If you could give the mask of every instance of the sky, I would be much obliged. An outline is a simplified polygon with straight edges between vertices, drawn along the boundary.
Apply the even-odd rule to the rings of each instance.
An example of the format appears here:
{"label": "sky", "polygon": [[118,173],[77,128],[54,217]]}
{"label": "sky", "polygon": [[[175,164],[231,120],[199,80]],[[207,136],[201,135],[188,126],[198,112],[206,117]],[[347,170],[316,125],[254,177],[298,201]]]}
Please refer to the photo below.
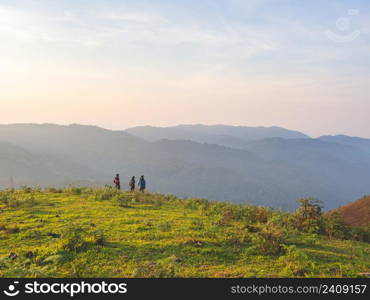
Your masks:
{"label": "sky", "polygon": [[326,134],[344,134],[370,138],[369,114],[370,110],[370,1],[360,0],[344,1],[244,0],[53,0],[0,0],[0,123],[27,123],[90,124],[118,130],[140,125],[169,126],[180,124],[223,124],[253,126],[279,126],[304,132],[314,137]]}

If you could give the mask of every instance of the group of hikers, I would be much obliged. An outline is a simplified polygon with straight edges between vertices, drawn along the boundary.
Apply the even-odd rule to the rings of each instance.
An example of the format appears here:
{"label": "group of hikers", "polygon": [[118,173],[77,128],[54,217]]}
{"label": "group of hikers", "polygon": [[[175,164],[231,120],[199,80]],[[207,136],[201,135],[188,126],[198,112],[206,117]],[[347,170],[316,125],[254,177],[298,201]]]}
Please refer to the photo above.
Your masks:
{"label": "group of hikers", "polygon": [[[139,180],[138,183],[139,191],[141,192],[145,192],[146,186],[146,181],[144,177],[144,175],[142,175]],[[113,183],[115,184],[115,188],[119,190],[121,190],[121,187],[120,178],[119,174],[115,174],[117,175],[114,177]],[[136,180],[134,175],[129,182],[129,185],[131,192],[135,191],[136,185]]]}

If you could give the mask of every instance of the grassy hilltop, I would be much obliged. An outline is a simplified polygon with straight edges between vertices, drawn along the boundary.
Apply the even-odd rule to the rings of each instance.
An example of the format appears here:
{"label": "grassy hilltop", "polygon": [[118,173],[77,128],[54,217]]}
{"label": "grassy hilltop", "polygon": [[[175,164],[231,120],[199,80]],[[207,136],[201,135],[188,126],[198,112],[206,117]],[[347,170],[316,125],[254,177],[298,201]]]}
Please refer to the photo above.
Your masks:
{"label": "grassy hilltop", "polygon": [[43,190],[24,188],[19,191],[0,191],[0,277],[355,277],[370,271],[369,230],[364,228],[349,227],[336,217],[324,218],[313,200],[302,200],[300,208],[294,213],[284,213],[264,207],[244,206],[225,203],[211,203],[203,199],[179,199],[175,197],[156,194],[121,193],[109,188],[100,189],[70,188],[62,190],[54,189]]}

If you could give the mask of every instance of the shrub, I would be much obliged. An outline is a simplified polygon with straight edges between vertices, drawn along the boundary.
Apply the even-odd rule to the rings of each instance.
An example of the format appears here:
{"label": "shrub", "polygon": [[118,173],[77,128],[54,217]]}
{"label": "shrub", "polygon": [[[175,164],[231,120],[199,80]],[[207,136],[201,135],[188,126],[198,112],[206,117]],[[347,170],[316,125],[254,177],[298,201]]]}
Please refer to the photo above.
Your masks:
{"label": "shrub", "polygon": [[127,207],[125,208],[129,207],[129,205],[131,201],[131,197],[129,195],[125,194],[120,194],[115,196],[114,195],[113,200],[119,203],[117,204],[122,207]]}
{"label": "shrub", "polygon": [[[245,219],[245,212],[243,207],[239,205],[234,205],[226,204],[223,208],[223,209],[218,215],[216,223],[217,225],[224,226],[230,225],[235,221],[239,221]],[[218,208],[220,207],[218,204]]]}
{"label": "shrub", "polygon": [[185,208],[194,209],[198,209],[203,206],[203,207],[207,207],[209,205],[209,201],[206,199],[186,199],[182,201]]}
{"label": "shrub", "polygon": [[347,235],[348,231],[348,227],[343,221],[338,214],[333,214],[332,216],[324,218],[323,221],[323,233],[329,237],[329,239],[335,238],[339,238],[342,239]]}
{"label": "shrub", "polygon": [[309,246],[312,246],[317,245],[321,238],[319,234],[313,233],[302,233],[300,238],[300,242]]}
{"label": "shrub", "polygon": [[7,205],[9,201],[10,195],[14,192],[12,192],[8,190],[9,191],[0,191],[0,203]]}
{"label": "shrub", "polygon": [[247,231],[243,230],[239,230],[235,231],[228,233],[226,240],[226,243],[235,247],[240,247],[245,245],[251,241],[251,237]]}
{"label": "shrub", "polygon": [[368,243],[370,242],[370,226],[366,226],[362,227],[350,227],[349,230],[349,234],[350,238],[355,240],[362,241]]}
{"label": "shrub", "polygon": [[294,215],[291,213],[283,213],[281,219],[281,223],[282,227],[286,228],[287,229],[296,230],[296,220],[295,215]]}
{"label": "shrub", "polygon": [[19,196],[21,193],[20,191],[8,190],[6,191],[4,191],[0,192],[0,201],[8,207],[15,208],[21,205],[21,201],[19,200]]}
{"label": "shrub", "polygon": [[278,258],[278,264],[282,267],[281,274],[282,276],[293,277],[301,277],[312,271],[314,268],[314,264],[311,263],[307,255],[301,251],[296,248],[295,244],[290,246],[284,246],[286,254]]}
{"label": "shrub", "polygon": [[81,195],[83,191],[83,188],[77,187],[71,187],[66,190],[67,192],[68,193],[72,195]]}
{"label": "shrub", "polygon": [[282,228],[275,225],[267,224],[253,237],[253,241],[257,249],[263,254],[267,254],[276,255],[284,252],[283,242],[284,244],[285,238],[284,233]]}
{"label": "shrub", "polygon": [[26,186],[23,186],[19,189],[24,193],[32,193],[33,191],[34,190],[30,187]]}
{"label": "shrub", "polygon": [[104,231],[99,229],[97,230],[88,230],[81,226],[76,224],[71,224],[66,228],[62,234],[61,249],[67,251],[73,251],[88,250],[87,246],[92,245],[105,246],[107,243],[107,239],[106,235]]}
{"label": "shrub", "polygon": [[258,206],[258,207],[255,208],[256,212],[256,221],[262,223],[267,223],[269,218],[272,214],[272,210],[270,208]]}
{"label": "shrub", "polygon": [[370,242],[370,226],[364,226],[360,227],[347,225],[343,220],[340,215],[336,213],[337,214],[332,214],[323,218],[322,219],[322,233],[329,237],[329,239],[335,238],[340,239],[349,239],[361,241],[366,242]]}
{"label": "shrub", "polygon": [[23,206],[28,207],[32,207],[36,205],[37,203],[35,199],[35,197],[33,193],[24,193],[23,191],[19,190],[17,191],[6,191],[0,192],[0,201],[8,207],[11,208],[17,208]]}
{"label": "shrub", "polygon": [[219,225],[226,225],[230,224],[235,221],[240,221],[244,222],[248,224],[252,224],[257,222],[262,223],[266,223],[272,215],[273,212],[271,208],[262,207],[258,207],[251,205],[247,205],[247,206],[231,204],[223,203],[212,203],[207,211],[207,215],[214,215],[221,216],[219,221]]}
{"label": "shrub", "polygon": [[222,215],[221,224],[225,225],[229,224],[234,221],[238,220],[240,217],[240,216],[237,211],[230,208],[227,208],[223,213]]}
{"label": "shrub", "polygon": [[[151,203],[156,207],[160,207],[164,205],[167,201],[166,197],[160,194],[154,193],[156,194],[152,194],[152,195],[149,199],[149,203]],[[140,199],[142,202],[142,194],[140,194]],[[146,196],[147,198],[145,199],[148,199],[148,196]]]}
{"label": "shrub", "polygon": [[313,198],[304,198],[296,201],[301,205],[297,209],[295,213],[296,229],[311,233],[319,233],[321,229],[322,225],[322,209],[321,202]]}
{"label": "shrub", "polygon": [[210,203],[207,209],[204,213],[207,216],[217,216],[222,214],[224,210],[227,205],[226,203],[220,202],[213,202],[211,203]]}
{"label": "shrub", "polygon": [[100,189],[96,189],[92,191],[92,196],[91,194],[90,199],[97,201],[102,201],[109,200],[116,196],[120,196],[122,194],[119,190],[111,188],[112,187],[105,187],[107,188]]}

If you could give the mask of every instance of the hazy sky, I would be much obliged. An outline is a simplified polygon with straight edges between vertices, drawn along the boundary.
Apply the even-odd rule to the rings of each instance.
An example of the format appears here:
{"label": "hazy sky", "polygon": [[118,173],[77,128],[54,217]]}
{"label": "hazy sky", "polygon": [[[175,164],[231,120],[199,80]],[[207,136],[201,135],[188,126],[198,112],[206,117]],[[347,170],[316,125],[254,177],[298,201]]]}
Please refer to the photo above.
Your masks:
{"label": "hazy sky", "polygon": [[115,129],[147,124],[163,126],[185,123],[226,124],[256,126],[269,126],[274,125],[300,130],[313,136],[339,133],[370,137],[370,1],[213,0],[99,0],[0,0],[0,123],[47,122],[65,124],[73,123],[92,124]]}

